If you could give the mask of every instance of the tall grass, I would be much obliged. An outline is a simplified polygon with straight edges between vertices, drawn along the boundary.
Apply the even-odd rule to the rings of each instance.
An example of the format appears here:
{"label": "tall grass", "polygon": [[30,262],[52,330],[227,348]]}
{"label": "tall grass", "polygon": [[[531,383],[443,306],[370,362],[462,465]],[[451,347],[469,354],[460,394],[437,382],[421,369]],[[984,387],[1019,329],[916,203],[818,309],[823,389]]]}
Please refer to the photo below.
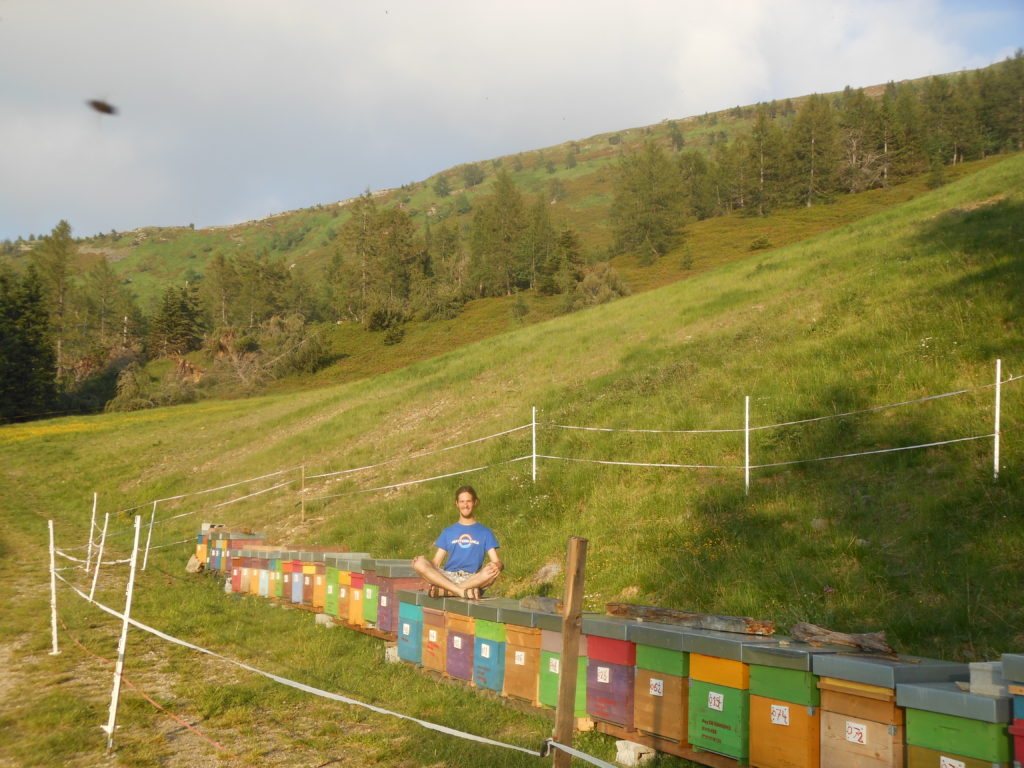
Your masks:
{"label": "tall grass", "polygon": [[[328,497],[299,506],[299,471],[281,491],[222,507],[215,504],[274,484],[267,480],[158,505],[157,519],[195,512],[157,527],[154,544],[190,537],[201,520],[254,524],[276,542],[336,544],[398,558],[429,551],[437,530],[453,516],[451,489],[468,480],[482,493],[481,518],[498,532],[507,566],[498,591],[514,596],[562,589],[559,581],[541,588],[533,578],[542,565],[562,562],[567,535],[590,538],[585,607],[594,610],[613,599],[776,620],[783,631],[800,619],[847,631],[885,630],[898,650],[955,659],[981,659],[1024,649],[1024,609],[1015,597],[1024,585],[1019,381],[1003,389],[1003,469],[993,481],[990,439],[920,450],[755,470],[749,496],[743,490],[741,433],[699,435],[578,432],[551,424],[671,430],[741,428],[744,397],[751,396],[753,426],[838,414],[992,383],[995,357],[1014,375],[1020,368],[1024,154],[849,226],[773,250],[757,251],[686,280],[596,309],[522,328],[373,378],[312,391],[283,392],[246,401],[200,403],[149,412],[54,420],[0,428],[3,567],[17,576],[16,599],[0,603],[0,639],[33,674],[16,682],[18,706],[4,705],[3,725],[39,734],[57,720],[73,729],[67,741],[19,738],[11,749],[20,765],[86,764],[106,686],[80,653],[46,657],[45,520],[52,517],[65,546],[85,541],[93,490],[122,530],[150,501],[304,465],[309,476],[434,450],[529,423],[531,406],[539,408],[540,453],[551,456],[728,466],[701,470],[610,466],[543,460],[536,485],[527,462],[506,463],[530,452],[528,431],[306,485],[308,495]],[[539,743],[551,724],[452,686],[441,686],[403,667],[383,666],[376,640],[314,628],[308,615],[224,596],[209,579],[184,579],[181,547],[156,551],[138,586],[137,618],[275,672],[518,743]],[[132,635],[148,663],[130,662],[128,670],[160,688],[169,703],[199,719],[255,762],[286,764],[266,732],[296,733],[289,750],[325,760],[339,739],[361,757],[396,764],[526,764],[379,718],[279,690]],[[990,433],[993,426],[991,388],[945,399],[753,433],[754,464],[794,461]],[[148,740],[140,726],[154,717],[142,706],[129,710],[118,759],[132,765],[156,765],[172,748],[164,736]],[[89,642],[110,652],[115,634],[106,618],[64,597],[61,614]],[[387,491],[366,489],[484,466],[490,470]],[[113,574],[100,593],[115,606],[124,587]],[[51,694],[74,690],[78,705]]]}

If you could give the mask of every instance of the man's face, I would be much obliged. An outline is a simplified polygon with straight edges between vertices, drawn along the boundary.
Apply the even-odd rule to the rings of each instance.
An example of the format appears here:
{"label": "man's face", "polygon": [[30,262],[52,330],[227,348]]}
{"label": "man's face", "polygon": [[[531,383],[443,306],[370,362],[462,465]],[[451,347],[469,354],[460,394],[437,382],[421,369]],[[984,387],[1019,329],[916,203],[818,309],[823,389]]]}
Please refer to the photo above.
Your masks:
{"label": "man's face", "polygon": [[461,518],[472,518],[474,515],[474,511],[479,501],[470,492],[463,492],[458,495],[457,500],[457,505]]}

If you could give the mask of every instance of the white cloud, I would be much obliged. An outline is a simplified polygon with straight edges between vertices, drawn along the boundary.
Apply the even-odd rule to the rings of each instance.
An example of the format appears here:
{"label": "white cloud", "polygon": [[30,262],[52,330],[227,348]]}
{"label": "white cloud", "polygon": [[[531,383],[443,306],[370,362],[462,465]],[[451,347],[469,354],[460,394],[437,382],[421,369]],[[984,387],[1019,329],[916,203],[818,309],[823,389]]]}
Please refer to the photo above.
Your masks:
{"label": "white cloud", "polygon": [[[934,0],[655,1],[497,2],[396,0],[383,4],[328,0],[177,2],[7,0],[0,21],[0,71],[6,72],[0,103],[0,237],[47,231],[63,216],[81,233],[154,224],[217,224],[267,215],[269,204],[291,209],[422,178],[451,165],[732,106],[986,65],[1007,55],[1006,26],[1024,19],[1024,9],[1010,0],[964,4]],[[82,102],[99,96],[122,108],[115,118],[91,114]]]}

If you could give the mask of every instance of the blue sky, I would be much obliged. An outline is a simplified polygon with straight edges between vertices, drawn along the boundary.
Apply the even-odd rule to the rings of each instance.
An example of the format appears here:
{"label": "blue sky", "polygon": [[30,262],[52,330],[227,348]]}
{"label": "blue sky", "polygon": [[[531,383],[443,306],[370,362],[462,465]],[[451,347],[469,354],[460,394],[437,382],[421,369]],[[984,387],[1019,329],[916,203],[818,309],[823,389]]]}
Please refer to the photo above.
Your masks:
{"label": "blue sky", "polygon": [[[289,0],[174,0],[0,0],[0,239],[46,233],[62,218],[80,235],[150,226],[229,224],[416,181],[453,165],[734,106],[981,67],[1002,60],[1024,45],[1024,0],[775,0],[662,0],[552,2]],[[99,97],[119,107],[117,116],[99,115],[84,103]]]}

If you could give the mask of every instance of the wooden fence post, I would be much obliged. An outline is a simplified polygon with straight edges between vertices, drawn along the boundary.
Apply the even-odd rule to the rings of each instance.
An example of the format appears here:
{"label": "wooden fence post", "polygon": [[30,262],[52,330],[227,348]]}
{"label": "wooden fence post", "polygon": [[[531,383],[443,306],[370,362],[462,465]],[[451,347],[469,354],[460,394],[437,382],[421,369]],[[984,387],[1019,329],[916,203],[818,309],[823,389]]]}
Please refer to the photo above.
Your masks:
{"label": "wooden fence post", "polygon": [[[581,630],[583,587],[588,539],[573,536],[569,538],[566,575],[566,589],[563,608],[562,645],[554,741],[565,746],[572,746],[575,721],[575,704],[579,641]],[[556,748],[553,757],[553,768],[569,768],[571,761],[570,754]]]}

